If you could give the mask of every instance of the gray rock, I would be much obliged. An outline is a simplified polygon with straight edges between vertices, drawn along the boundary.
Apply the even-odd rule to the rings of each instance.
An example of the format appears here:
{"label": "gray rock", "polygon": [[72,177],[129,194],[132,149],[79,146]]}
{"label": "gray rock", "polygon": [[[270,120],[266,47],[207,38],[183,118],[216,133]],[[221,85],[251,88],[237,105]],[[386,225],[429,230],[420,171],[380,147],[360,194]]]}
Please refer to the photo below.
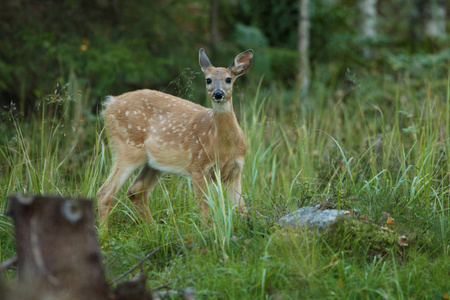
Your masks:
{"label": "gray rock", "polygon": [[282,226],[307,227],[318,227],[323,228],[332,223],[336,220],[338,216],[344,214],[344,210],[331,209],[321,210],[317,207],[304,207],[286,215],[279,219],[278,224]]}

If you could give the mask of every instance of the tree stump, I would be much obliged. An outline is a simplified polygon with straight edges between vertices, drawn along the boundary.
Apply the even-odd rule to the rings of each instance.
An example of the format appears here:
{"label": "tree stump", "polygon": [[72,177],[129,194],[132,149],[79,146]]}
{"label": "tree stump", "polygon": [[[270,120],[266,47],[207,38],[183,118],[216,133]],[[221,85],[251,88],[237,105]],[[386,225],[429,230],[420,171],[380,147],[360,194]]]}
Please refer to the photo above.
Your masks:
{"label": "tree stump", "polygon": [[39,196],[25,196],[17,195],[9,197],[9,213],[14,221],[17,247],[19,286],[24,288],[18,289],[18,293],[50,295],[55,296],[59,299],[108,299],[108,289],[103,270],[100,251],[97,240],[92,208],[92,201],[86,199]]}

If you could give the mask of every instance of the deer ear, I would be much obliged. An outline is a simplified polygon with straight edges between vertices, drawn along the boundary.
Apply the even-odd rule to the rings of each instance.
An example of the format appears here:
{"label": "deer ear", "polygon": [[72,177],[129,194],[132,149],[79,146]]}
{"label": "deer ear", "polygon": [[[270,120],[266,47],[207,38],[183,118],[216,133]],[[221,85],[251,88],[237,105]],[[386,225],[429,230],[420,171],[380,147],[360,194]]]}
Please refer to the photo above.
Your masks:
{"label": "deer ear", "polygon": [[202,47],[199,51],[199,63],[203,73],[206,69],[210,67],[212,67],[212,65],[209,59],[206,54],[205,50]]}
{"label": "deer ear", "polygon": [[253,55],[253,51],[254,50],[250,49],[243,52],[236,56],[232,64],[229,68],[235,75],[237,77],[242,75],[245,74],[250,67],[252,63]]}

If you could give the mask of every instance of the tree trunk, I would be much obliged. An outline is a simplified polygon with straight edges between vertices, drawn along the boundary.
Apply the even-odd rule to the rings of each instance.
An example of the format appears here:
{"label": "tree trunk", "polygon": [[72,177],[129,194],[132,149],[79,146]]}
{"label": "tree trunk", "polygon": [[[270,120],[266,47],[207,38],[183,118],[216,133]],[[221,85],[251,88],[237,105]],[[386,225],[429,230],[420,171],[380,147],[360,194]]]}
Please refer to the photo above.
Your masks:
{"label": "tree trunk", "polygon": [[[0,284],[0,298],[12,300],[23,299],[53,299],[70,300],[74,299],[95,300],[152,300],[152,293],[145,288],[145,276],[141,274],[130,281],[122,283],[113,291],[108,290],[101,261],[101,253],[97,241],[91,200],[42,196],[25,196],[17,195],[9,197],[9,208],[8,213],[13,219],[15,227],[18,273],[19,281],[14,289],[9,290]],[[146,256],[146,259],[157,251],[156,250]],[[124,275],[115,280],[122,279]]]}
{"label": "tree trunk", "polygon": [[301,94],[307,94],[309,89],[310,83],[310,77],[309,54],[309,29],[310,25],[309,16],[309,0],[299,0],[299,12],[298,35],[298,49],[300,56],[298,79]]}
{"label": "tree trunk", "polygon": [[424,29],[426,38],[445,38],[446,34],[446,9],[445,0],[429,0],[425,2],[424,13]]}
{"label": "tree trunk", "polygon": [[359,3],[359,8],[361,12],[361,28],[360,26],[362,36],[364,41],[363,54],[365,58],[373,58],[373,50],[370,48],[376,36],[376,29],[377,9],[376,11],[377,0],[361,0]]}
{"label": "tree trunk", "polygon": [[84,199],[63,198],[39,196],[22,196],[18,195],[9,197],[9,213],[14,220],[18,261],[18,268],[19,282],[23,288],[24,298],[29,294],[53,295],[62,299],[73,297],[80,299],[108,299],[108,290],[101,262],[101,255],[97,240],[92,209],[92,201]]}

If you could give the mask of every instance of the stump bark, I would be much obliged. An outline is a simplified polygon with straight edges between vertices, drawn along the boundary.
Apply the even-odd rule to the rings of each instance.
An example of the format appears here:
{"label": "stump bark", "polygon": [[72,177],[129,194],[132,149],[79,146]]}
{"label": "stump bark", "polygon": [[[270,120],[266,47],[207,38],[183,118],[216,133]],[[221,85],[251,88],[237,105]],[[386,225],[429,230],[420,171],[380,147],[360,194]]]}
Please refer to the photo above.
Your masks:
{"label": "stump bark", "polygon": [[[101,254],[97,239],[91,200],[79,198],[67,198],[43,196],[30,196],[17,195],[8,197],[9,203],[8,214],[13,218],[15,229],[18,281],[13,289],[4,286],[0,279],[0,299],[14,300],[23,299],[38,300],[49,299],[70,300],[74,299],[93,300],[152,300],[152,294],[145,286],[145,275],[141,274],[130,281],[119,284],[115,290],[109,290],[101,260]],[[158,250],[154,250],[144,259],[147,259]],[[4,267],[11,266],[9,262]]]}
{"label": "stump bark", "polygon": [[71,299],[108,299],[108,289],[101,261],[100,249],[97,240],[92,209],[92,201],[78,198],[65,198],[41,196],[25,196],[17,195],[9,197],[9,214],[14,220],[18,261],[17,265],[19,281],[18,286],[26,287],[23,292],[41,292],[45,294],[57,295],[62,298]]}

